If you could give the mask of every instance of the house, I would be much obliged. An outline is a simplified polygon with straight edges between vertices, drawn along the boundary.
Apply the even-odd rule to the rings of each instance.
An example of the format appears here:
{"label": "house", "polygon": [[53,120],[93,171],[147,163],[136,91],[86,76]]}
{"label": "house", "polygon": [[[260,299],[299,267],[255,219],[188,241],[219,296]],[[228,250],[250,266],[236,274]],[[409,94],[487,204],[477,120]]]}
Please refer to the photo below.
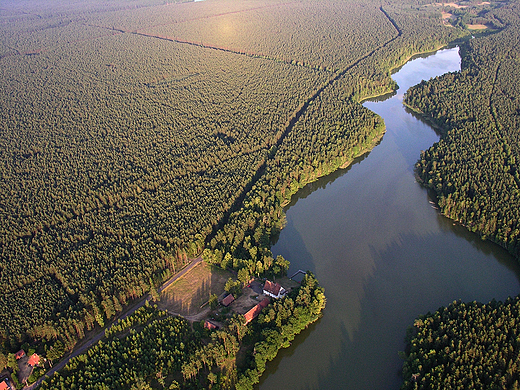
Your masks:
{"label": "house", "polygon": [[4,378],[0,383],[0,390],[11,390],[11,386],[10,386],[7,378]]}
{"label": "house", "polygon": [[262,309],[266,307],[269,303],[269,298],[264,298],[261,302],[256,305],[247,312],[244,315],[246,321],[245,324],[246,325],[259,315],[261,313]]}
{"label": "house", "polygon": [[33,367],[37,366],[39,364],[40,358],[35,352],[33,355],[31,355],[28,361],[28,365],[32,366]]}
{"label": "house", "polygon": [[206,328],[210,330],[215,330],[219,328],[220,327],[209,320],[205,320],[204,324],[204,328]]}
{"label": "house", "polygon": [[26,354],[24,350],[22,348],[21,350],[15,353],[15,357],[17,361],[18,360],[26,356]]}
{"label": "house", "polygon": [[268,280],[266,280],[266,281],[263,288],[263,294],[266,295],[270,296],[277,299],[284,297],[286,293],[286,291],[280,284],[272,282]]}
{"label": "house", "polygon": [[226,307],[230,305],[235,299],[232,294],[228,294],[221,302],[221,304]]}

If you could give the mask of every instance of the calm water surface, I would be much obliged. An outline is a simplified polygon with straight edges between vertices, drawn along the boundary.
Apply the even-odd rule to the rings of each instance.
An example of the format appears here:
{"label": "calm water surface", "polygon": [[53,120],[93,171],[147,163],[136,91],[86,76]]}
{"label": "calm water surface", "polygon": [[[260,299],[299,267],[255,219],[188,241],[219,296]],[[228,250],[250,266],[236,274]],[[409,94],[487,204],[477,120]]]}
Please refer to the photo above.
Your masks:
{"label": "calm water surface", "polygon": [[460,69],[459,49],[455,48],[409,62],[393,77],[400,87],[396,95],[382,102],[366,102],[364,106],[382,116],[388,129],[381,143],[367,156],[358,160],[354,165],[308,186],[299,193],[287,211],[287,225],[273,249],[275,255],[281,254],[291,261],[291,270],[308,269],[314,272],[326,290],[327,306],[322,319],[298,337],[290,348],[283,350],[275,361],[271,362],[260,386],[261,390],[276,389],[398,389],[401,382],[399,373],[402,363],[397,352],[403,350],[406,329],[419,314],[427,313],[458,299],[465,301],[488,301],[494,298],[501,300],[520,292],[520,270],[516,263],[504,250],[469,233],[463,228],[442,217],[430,204],[428,193],[415,182],[413,167],[422,151],[438,140],[436,133],[428,126],[406,111],[402,105],[403,93],[411,86],[425,79]]}

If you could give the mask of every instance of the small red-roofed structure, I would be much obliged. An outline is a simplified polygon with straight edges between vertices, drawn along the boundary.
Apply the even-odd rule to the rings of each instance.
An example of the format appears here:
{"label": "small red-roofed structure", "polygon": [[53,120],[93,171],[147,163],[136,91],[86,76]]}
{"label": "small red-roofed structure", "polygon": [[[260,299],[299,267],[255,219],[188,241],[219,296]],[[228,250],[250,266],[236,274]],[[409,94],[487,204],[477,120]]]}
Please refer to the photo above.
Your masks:
{"label": "small red-roofed structure", "polygon": [[8,382],[7,378],[6,378],[0,382],[0,390],[10,390],[11,388],[11,387]]}
{"label": "small red-roofed structure", "polygon": [[20,350],[19,351],[15,353],[15,357],[17,361],[18,360],[22,358],[26,355],[25,351],[22,349]]}
{"label": "small red-roofed structure", "polygon": [[235,299],[233,295],[232,294],[228,294],[221,302],[221,304],[226,307],[230,305]]}
{"label": "small red-roofed structure", "polygon": [[205,320],[204,325],[204,327],[210,330],[215,330],[219,328],[219,326],[218,326],[209,320]]}
{"label": "small red-roofed structure", "polygon": [[266,295],[270,296],[277,299],[281,298],[286,295],[286,291],[280,284],[266,280],[265,284],[263,288],[263,294]]}
{"label": "small red-roofed structure", "polygon": [[28,364],[29,365],[33,367],[37,366],[39,364],[40,358],[35,352],[34,354],[29,357]]}

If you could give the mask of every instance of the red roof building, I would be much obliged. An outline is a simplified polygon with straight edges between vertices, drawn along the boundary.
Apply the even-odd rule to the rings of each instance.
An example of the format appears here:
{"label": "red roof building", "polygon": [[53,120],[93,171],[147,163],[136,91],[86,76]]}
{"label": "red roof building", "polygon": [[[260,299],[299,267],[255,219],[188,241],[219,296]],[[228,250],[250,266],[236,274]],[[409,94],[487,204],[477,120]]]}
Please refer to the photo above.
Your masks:
{"label": "red roof building", "polygon": [[217,325],[212,322],[208,320],[205,320],[204,325],[204,327],[210,330],[214,330],[220,328]]}
{"label": "red roof building", "polygon": [[232,294],[228,294],[222,301],[221,304],[226,307],[230,305],[235,299]]}
{"label": "red roof building", "polygon": [[10,390],[11,388],[9,384],[8,385],[8,381],[6,377],[5,379],[0,382],[0,390]]}
{"label": "red roof building", "polygon": [[245,323],[246,325],[259,315],[261,313],[262,309],[266,307],[269,303],[269,298],[264,298],[261,302],[256,305],[247,312],[244,314],[246,322]]}
{"label": "red roof building", "polygon": [[266,295],[270,296],[274,298],[281,298],[286,295],[286,291],[280,284],[272,282],[268,280],[267,279],[263,288],[263,294]]}
{"label": "red roof building", "polygon": [[35,353],[32,355],[31,355],[28,361],[28,364],[34,367],[38,365],[40,360],[40,356]]}
{"label": "red roof building", "polygon": [[21,350],[15,353],[15,357],[17,361],[18,360],[22,358],[26,355],[25,351],[22,349]]}

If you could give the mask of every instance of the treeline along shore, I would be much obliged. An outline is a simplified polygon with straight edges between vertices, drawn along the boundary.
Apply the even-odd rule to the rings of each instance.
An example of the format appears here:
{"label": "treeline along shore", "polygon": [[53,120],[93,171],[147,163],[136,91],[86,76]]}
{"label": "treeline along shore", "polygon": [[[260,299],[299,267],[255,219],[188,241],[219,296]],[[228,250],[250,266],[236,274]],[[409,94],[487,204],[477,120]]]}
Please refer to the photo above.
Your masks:
{"label": "treeline along shore", "polygon": [[[520,255],[520,179],[518,165],[520,154],[520,72],[518,67],[520,22],[520,4],[516,1],[510,1],[493,10],[489,18],[499,22],[498,31],[468,41],[461,46],[462,68],[460,72],[444,75],[411,88],[405,98],[405,104],[432,122],[441,133],[441,140],[423,153],[416,165],[416,172],[422,183],[436,193],[441,212],[477,234],[502,246],[518,259]],[[409,330],[403,375],[404,383],[401,389],[427,389],[439,387],[457,389],[519,388],[519,351],[518,297],[512,297],[504,302],[493,301],[486,303],[455,301],[446,307],[419,317]]]}
{"label": "treeline along shore", "polygon": [[[100,331],[130,303],[151,292],[203,251],[206,264],[237,272],[232,284],[243,288],[253,279],[281,277],[288,271],[288,260],[271,256],[271,240],[284,226],[283,206],[301,187],[343,166],[373,146],[384,132],[383,120],[359,104],[363,99],[395,90],[389,70],[401,65],[413,54],[430,51],[469,34],[464,25],[444,26],[439,7],[412,0],[381,4],[374,1],[301,1],[297,2],[209,0],[191,3],[165,3],[152,0],[105,3],[92,1],[71,5],[54,2],[42,9],[38,4],[8,3],[3,10],[0,89],[0,163],[2,167],[0,227],[2,306],[6,309],[0,314],[1,366],[9,366],[16,376],[14,353],[23,346],[56,363],[90,331]],[[264,308],[261,315],[245,328],[241,317],[230,315],[219,331],[210,332],[150,306],[137,310],[125,327],[112,331],[105,341],[69,363],[62,372],[45,382],[42,387],[129,388],[251,388],[280,348],[288,346],[294,336],[320,317],[326,300],[313,275],[307,275],[298,290]],[[506,21],[493,4],[479,6],[480,18]],[[45,366],[34,371],[29,383],[45,373]],[[129,364],[141,356],[138,367]]]}

